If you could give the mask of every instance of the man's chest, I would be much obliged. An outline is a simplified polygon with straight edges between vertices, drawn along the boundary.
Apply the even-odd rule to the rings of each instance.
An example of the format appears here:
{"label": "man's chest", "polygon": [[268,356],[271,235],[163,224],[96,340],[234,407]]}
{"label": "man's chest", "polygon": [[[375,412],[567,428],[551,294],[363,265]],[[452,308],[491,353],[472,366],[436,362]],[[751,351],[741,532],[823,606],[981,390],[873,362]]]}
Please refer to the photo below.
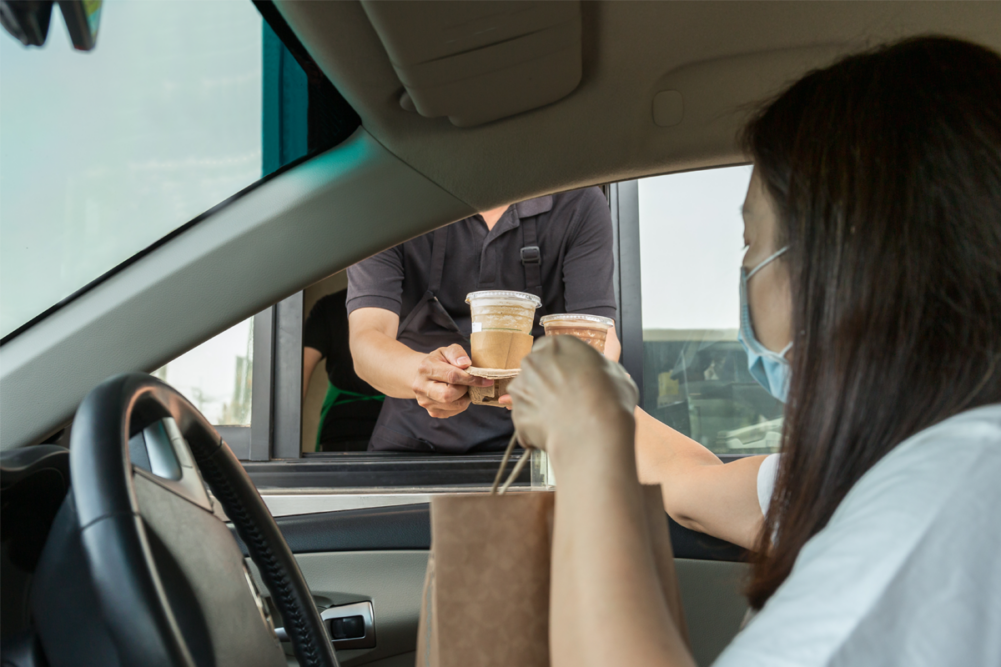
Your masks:
{"label": "man's chest", "polygon": [[[488,231],[481,220],[465,220],[451,226],[447,233],[445,254],[439,258],[441,278],[435,294],[450,313],[468,310],[464,300],[469,292],[496,289],[524,291],[541,277],[548,283],[553,283],[552,277],[558,275],[563,256],[563,230],[543,220],[523,220],[516,226]],[[405,299],[417,298],[433,287],[436,269],[434,243],[441,241],[441,235],[432,234],[407,244],[404,254],[404,283]]]}

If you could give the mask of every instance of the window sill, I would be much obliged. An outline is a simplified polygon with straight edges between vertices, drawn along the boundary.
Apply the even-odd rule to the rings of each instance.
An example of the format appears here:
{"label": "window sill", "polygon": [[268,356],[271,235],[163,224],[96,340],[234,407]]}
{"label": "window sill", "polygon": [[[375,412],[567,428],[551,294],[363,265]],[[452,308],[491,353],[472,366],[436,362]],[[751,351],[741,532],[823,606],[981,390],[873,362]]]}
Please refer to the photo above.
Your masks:
{"label": "window sill", "polygon": [[[493,482],[502,458],[502,453],[495,453],[452,456],[429,454],[381,453],[332,453],[312,454],[297,460],[276,460],[265,462],[244,462],[244,466],[256,486],[263,492],[274,489],[336,490],[340,493],[366,494],[417,490],[439,493],[447,491],[478,490],[489,487]],[[514,484],[518,486],[528,486],[531,482],[530,466],[525,466]],[[508,465],[508,471],[521,456],[520,452],[513,455]]]}

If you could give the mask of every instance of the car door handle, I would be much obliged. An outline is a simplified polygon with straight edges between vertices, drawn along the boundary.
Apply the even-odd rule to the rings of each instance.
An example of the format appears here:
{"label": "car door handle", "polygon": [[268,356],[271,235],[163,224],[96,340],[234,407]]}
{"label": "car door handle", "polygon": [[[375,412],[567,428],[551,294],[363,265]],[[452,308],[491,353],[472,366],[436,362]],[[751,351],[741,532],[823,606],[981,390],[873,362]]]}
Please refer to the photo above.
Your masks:
{"label": "car door handle", "polygon": [[[321,618],[328,634],[336,649],[346,649],[369,648],[375,647],[376,643],[374,627],[374,615],[373,604],[369,601],[331,607],[321,611]],[[280,641],[289,641],[287,633],[283,627],[275,627],[275,633]]]}

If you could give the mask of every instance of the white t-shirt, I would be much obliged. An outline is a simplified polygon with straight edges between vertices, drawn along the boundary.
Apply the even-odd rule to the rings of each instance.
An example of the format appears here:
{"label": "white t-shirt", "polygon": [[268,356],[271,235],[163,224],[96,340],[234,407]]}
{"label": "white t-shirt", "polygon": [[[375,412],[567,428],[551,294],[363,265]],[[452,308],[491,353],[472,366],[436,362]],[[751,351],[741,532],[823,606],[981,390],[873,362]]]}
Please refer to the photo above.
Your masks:
{"label": "white t-shirt", "polygon": [[763,515],[767,513],[770,503],[771,496],[773,492],[778,468],[779,454],[771,454],[763,460],[759,469],[757,479],[757,494],[760,507]]}
{"label": "white t-shirt", "polygon": [[827,526],[810,540],[801,551],[789,577],[717,660],[714,667],[815,666],[998,667],[1001,663],[1001,404],[964,412],[915,435],[891,451],[856,483],[836,510]]}

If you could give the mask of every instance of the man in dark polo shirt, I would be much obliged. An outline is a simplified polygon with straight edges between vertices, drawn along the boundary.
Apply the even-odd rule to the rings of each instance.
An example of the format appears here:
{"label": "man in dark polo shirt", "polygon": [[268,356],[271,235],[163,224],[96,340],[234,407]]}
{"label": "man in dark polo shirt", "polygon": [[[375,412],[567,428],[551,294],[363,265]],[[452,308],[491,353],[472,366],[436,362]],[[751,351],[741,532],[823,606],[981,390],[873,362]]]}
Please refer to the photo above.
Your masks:
{"label": "man in dark polo shirt", "polygon": [[[616,308],[613,287],[613,235],[608,204],[600,190],[593,187],[534,199],[478,214],[385,251],[348,268],[348,307],[351,351],[357,375],[387,396],[369,445],[370,450],[459,453],[503,450],[513,430],[508,410],[470,404],[467,387],[489,385],[491,381],[474,377],[463,371],[472,364],[468,355],[471,320],[466,294],[482,290],[509,290],[534,293],[543,303],[536,313],[534,336],[544,334],[538,318],[546,314],[576,312],[615,318]],[[606,355],[617,359],[620,347],[613,331],[606,345]]]}

